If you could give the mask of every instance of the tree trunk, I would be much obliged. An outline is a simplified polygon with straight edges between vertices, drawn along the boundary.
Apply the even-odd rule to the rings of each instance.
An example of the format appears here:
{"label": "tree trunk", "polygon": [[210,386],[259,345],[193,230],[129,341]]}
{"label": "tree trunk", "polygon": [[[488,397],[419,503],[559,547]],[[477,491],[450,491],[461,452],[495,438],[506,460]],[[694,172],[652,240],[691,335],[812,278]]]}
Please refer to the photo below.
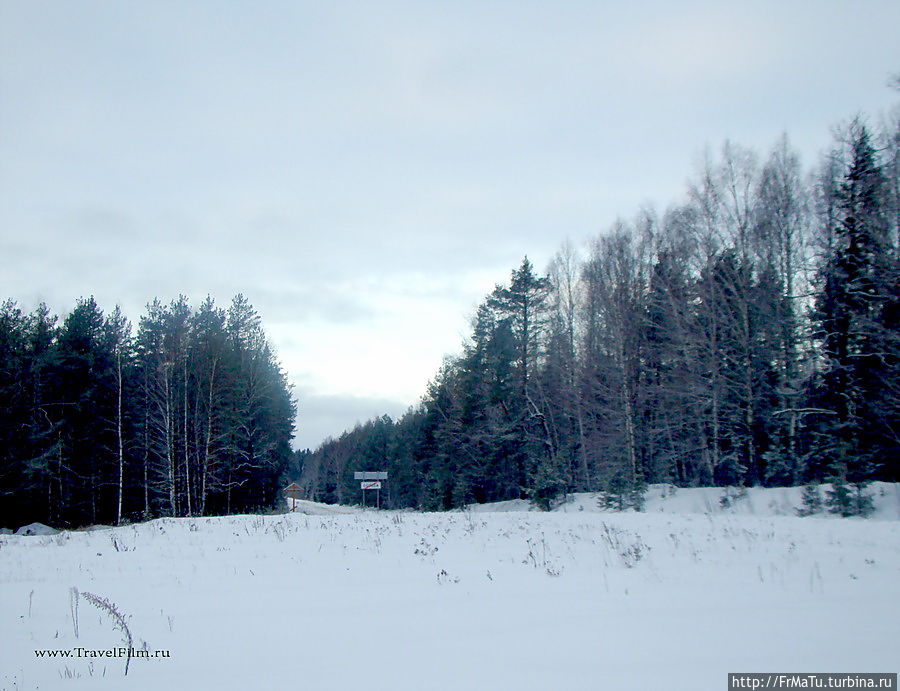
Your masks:
{"label": "tree trunk", "polygon": [[118,346],[116,349],[116,358],[117,366],[116,370],[117,384],[117,444],[118,466],[118,489],[116,519],[116,526],[121,524],[122,516],[124,481],[124,451],[123,428],[123,384],[121,350]]}
{"label": "tree trunk", "polygon": [[185,353],[183,360],[183,426],[182,430],[183,442],[183,461],[186,502],[186,515],[191,516],[192,512],[191,487],[190,475],[189,456],[188,417],[188,383],[187,354]]}

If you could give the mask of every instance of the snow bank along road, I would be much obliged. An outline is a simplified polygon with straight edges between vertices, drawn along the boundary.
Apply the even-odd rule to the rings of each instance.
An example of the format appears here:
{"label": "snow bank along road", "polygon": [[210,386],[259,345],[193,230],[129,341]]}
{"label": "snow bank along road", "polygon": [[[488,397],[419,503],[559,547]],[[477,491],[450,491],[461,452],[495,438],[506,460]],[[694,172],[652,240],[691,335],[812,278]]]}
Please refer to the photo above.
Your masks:
{"label": "snow bank along road", "polygon": [[[42,536],[0,536],[0,689],[403,689],[510,689],[725,689],[728,672],[897,672],[900,630],[900,521],[865,520],[719,513],[598,513],[583,495],[564,512],[472,511],[437,514],[374,511],[327,515],[242,516],[204,519],[165,519],[113,529]],[[129,634],[134,654],[129,662],[125,649]]]}

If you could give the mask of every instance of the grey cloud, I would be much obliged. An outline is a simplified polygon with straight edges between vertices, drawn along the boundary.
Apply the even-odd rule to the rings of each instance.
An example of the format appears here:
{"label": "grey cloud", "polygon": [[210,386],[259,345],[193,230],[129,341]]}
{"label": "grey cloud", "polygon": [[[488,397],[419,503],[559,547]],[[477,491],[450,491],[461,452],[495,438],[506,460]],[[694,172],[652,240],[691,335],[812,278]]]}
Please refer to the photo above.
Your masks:
{"label": "grey cloud", "polygon": [[402,415],[410,406],[410,402],[402,402],[386,398],[372,398],[322,394],[301,388],[295,395],[298,400],[298,420],[296,436],[294,443],[295,448],[316,448],[320,442],[328,437],[336,438],[346,430],[351,429],[357,424],[386,414],[396,418]]}
{"label": "grey cloud", "polygon": [[285,285],[280,289],[269,288],[262,290],[249,287],[245,294],[265,315],[267,322],[284,323],[301,323],[313,320],[343,324],[354,323],[370,319],[376,310],[364,300],[356,296],[330,292],[327,285],[315,288],[311,287]]}
{"label": "grey cloud", "polygon": [[[547,3],[266,3],[259,8],[201,0],[188,5],[49,1],[5,4],[0,25],[0,238],[5,261],[0,290],[23,302],[42,299],[63,314],[80,295],[94,294],[106,310],[118,302],[136,320],[148,300],[187,294],[195,304],[211,293],[222,306],[242,291],[286,340],[392,340],[398,362],[414,355],[416,312],[464,313],[527,255],[541,268],[566,236],[578,244],[649,200],[663,206],[681,194],[694,150],[726,138],[764,149],[786,129],[809,162],[827,142],[830,124],[859,110],[875,114],[896,100],[883,81],[896,67],[895,28],[900,22],[900,4],[873,0],[860,13],[849,3],[822,1],[813,12],[775,0],[747,4],[699,3],[687,8],[658,0],[646,4],[578,3],[557,7]],[[736,50],[710,63],[709,54],[734,36]],[[408,327],[383,312],[411,312]]]}

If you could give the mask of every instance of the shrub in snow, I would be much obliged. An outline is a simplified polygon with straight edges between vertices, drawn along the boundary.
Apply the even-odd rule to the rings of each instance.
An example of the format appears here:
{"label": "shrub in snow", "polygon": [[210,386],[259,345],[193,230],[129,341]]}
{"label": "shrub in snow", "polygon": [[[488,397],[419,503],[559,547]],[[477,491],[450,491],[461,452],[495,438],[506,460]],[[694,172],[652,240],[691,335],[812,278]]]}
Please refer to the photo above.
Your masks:
{"label": "shrub in snow", "polygon": [[800,508],[796,509],[797,516],[806,517],[822,512],[824,507],[823,500],[818,485],[814,484],[810,484],[803,487],[801,498],[802,504]]}
{"label": "shrub in snow", "polygon": [[616,473],[607,484],[607,489],[598,493],[598,500],[601,508],[622,511],[629,509],[637,511],[642,511],[644,507],[646,487],[641,481],[630,478],[626,473]]}
{"label": "shrub in snow", "polygon": [[564,503],[567,483],[559,458],[545,456],[538,463],[531,475],[531,489],[528,496],[535,507],[545,511],[549,511]]}
{"label": "shrub in snow", "polygon": [[726,487],[722,495],[719,500],[720,507],[724,510],[732,507],[739,501],[746,498],[748,495],[747,487],[743,486],[738,487]]}
{"label": "shrub in snow", "polygon": [[858,516],[867,518],[874,510],[873,496],[867,492],[868,483],[863,481],[853,482],[848,482],[842,477],[837,477],[832,482],[832,487],[827,493],[826,504],[830,512],[845,517]]}

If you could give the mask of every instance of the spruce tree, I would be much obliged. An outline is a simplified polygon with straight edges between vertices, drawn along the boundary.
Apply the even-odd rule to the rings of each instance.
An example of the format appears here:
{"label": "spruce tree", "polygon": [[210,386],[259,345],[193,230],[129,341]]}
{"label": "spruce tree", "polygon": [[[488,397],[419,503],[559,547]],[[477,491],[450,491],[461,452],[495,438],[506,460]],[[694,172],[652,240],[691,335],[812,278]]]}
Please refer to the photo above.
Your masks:
{"label": "spruce tree", "polygon": [[798,516],[805,517],[820,513],[823,511],[823,501],[818,484],[812,483],[804,486],[801,495],[801,507],[796,510]]}
{"label": "spruce tree", "polygon": [[855,484],[878,476],[889,477],[896,473],[898,445],[896,428],[897,373],[897,339],[892,308],[897,299],[896,248],[891,246],[886,215],[884,178],[867,128],[856,121],[851,129],[849,165],[836,192],[838,217],[829,237],[830,246],[819,271],[822,288],[815,305],[816,336],[821,346],[822,363],[814,394],[815,401],[825,411],[818,429],[819,450],[832,468],[831,473]]}

